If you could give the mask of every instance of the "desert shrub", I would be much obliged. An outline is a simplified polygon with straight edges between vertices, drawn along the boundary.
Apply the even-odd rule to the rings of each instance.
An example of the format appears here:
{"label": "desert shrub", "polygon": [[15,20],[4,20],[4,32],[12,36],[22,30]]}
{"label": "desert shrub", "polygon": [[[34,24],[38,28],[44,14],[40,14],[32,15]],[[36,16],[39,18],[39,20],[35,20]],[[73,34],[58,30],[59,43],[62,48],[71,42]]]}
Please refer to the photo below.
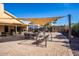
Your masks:
{"label": "desert shrub", "polygon": [[72,35],[75,36],[79,37],[79,23],[75,23],[77,24],[73,24],[72,27]]}

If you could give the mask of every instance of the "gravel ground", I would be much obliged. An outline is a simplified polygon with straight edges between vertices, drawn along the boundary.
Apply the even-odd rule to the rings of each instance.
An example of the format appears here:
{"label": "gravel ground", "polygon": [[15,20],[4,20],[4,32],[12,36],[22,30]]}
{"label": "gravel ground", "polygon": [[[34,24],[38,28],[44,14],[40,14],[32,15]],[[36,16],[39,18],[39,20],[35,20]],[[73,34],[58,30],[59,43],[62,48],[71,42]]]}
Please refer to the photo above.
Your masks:
{"label": "gravel ground", "polygon": [[[50,36],[49,36],[47,44],[47,47],[44,46],[44,43],[46,42],[41,43],[39,46],[33,45],[32,46],[32,42],[34,42],[34,40],[22,40],[24,39],[20,40],[15,40],[14,42],[14,38],[10,38],[13,40],[11,41],[7,41],[7,38],[6,41],[0,43],[0,55],[3,56],[72,56],[73,55],[71,49],[70,50],[69,40],[64,36],[60,33],[54,32],[56,33],[52,33],[52,43],[50,40]],[[48,32],[47,34],[49,34]]]}
{"label": "gravel ground", "polygon": [[74,56],[79,56],[79,38],[75,37],[71,39],[71,43],[70,46]]}
{"label": "gravel ground", "polygon": [[[72,36],[71,41],[70,39],[71,43],[69,43],[70,45],[70,47],[74,56],[79,56],[79,37],[76,37]],[[68,38],[68,34],[64,33],[63,34]]]}

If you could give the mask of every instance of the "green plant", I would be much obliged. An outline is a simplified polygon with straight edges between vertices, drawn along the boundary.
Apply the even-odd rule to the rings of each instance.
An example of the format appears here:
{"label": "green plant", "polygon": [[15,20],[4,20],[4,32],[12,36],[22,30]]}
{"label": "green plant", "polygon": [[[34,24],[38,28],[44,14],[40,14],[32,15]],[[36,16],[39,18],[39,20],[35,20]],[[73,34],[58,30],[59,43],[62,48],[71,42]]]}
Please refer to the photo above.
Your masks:
{"label": "green plant", "polygon": [[79,36],[79,23],[76,23],[72,25],[72,35],[77,36]]}
{"label": "green plant", "polygon": [[75,30],[73,31],[78,32],[79,30],[79,23],[77,23],[72,26],[72,30]]}

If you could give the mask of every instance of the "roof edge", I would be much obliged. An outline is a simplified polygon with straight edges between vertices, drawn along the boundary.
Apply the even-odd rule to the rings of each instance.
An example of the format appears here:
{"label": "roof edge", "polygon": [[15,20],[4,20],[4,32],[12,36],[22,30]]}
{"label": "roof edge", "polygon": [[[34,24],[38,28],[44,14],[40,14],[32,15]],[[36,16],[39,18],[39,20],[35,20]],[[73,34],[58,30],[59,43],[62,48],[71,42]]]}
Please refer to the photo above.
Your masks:
{"label": "roof edge", "polygon": [[14,18],[18,18],[17,17],[13,15],[9,12],[5,10],[4,9],[4,13],[6,13],[12,17]]}

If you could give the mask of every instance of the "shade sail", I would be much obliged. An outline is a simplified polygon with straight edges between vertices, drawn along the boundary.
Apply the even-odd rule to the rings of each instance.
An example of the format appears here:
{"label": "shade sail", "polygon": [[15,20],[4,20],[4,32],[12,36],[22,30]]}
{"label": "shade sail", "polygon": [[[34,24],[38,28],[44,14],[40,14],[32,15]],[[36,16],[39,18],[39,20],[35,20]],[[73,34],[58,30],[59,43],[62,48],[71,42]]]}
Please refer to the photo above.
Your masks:
{"label": "shade sail", "polygon": [[[61,16],[57,17],[47,18],[3,18],[8,20],[11,19],[10,21],[12,22],[12,19],[22,20],[26,20],[32,22],[34,24],[36,24],[42,26],[46,25],[47,23],[57,21],[59,19],[64,17],[65,16]],[[22,23],[17,23],[17,21],[15,22],[15,20],[13,23],[17,24],[15,23],[20,24]],[[5,23],[6,23],[6,22],[5,21]],[[10,22],[9,21],[9,23],[10,23]]]}
{"label": "shade sail", "polygon": [[63,17],[65,16],[61,16],[59,17],[47,18],[29,18],[26,20],[33,22],[31,23],[37,24],[41,26],[43,26],[48,23],[51,22],[57,21],[58,19]]}

